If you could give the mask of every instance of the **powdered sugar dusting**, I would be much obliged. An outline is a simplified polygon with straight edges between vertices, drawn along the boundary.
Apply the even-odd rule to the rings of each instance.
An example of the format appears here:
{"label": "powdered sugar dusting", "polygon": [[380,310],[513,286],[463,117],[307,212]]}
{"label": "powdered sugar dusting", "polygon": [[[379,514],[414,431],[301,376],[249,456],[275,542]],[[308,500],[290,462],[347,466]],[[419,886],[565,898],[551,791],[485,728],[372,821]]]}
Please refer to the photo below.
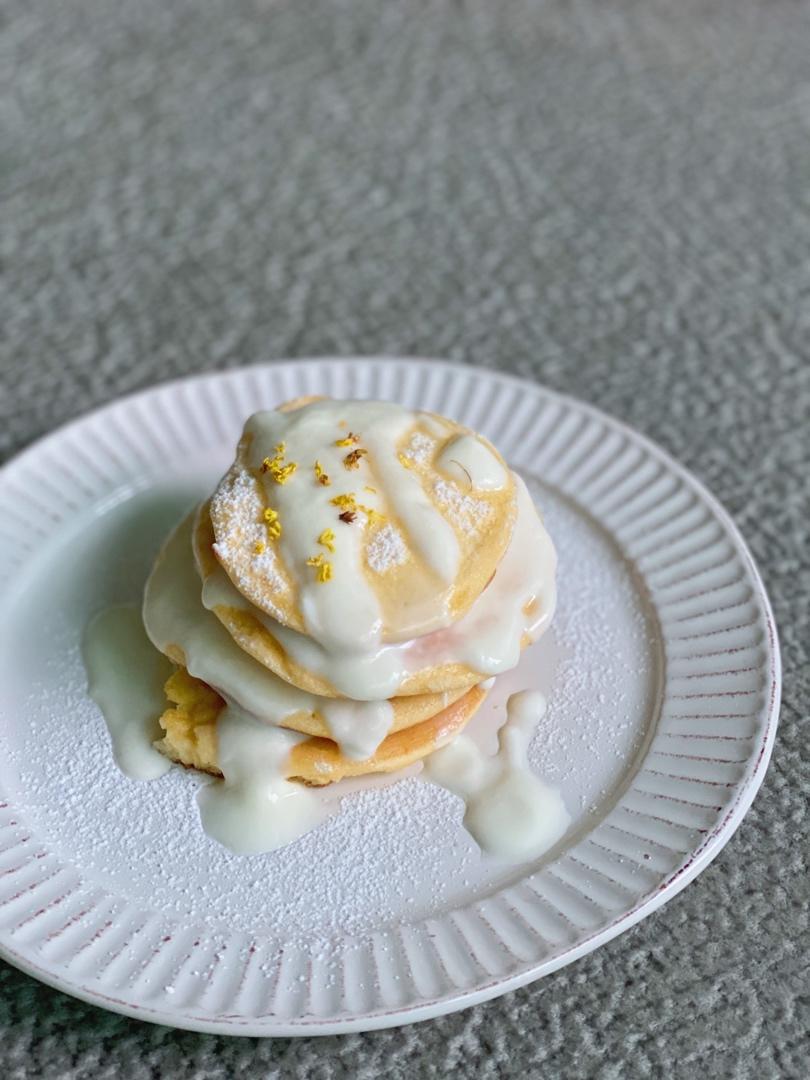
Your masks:
{"label": "powdered sugar dusting", "polygon": [[646,735],[638,717],[651,714],[662,661],[658,655],[660,641],[656,627],[644,608],[629,568],[618,559],[605,536],[569,504],[551,499],[545,494],[538,501],[558,552],[558,605],[552,631],[561,654],[547,712],[539,723],[529,759],[547,781],[568,794],[569,810],[590,815],[597,814],[612,791],[616,776],[609,765],[634,759]]}
{"label": "powdered sugar dusting", "polygon": [[268,540],[267,530],[262,515],[265,508],[256,481],[247,469],[235,466],[217,488],[211,500],[211,514],[214,521],[221,516],[229,522],[230,536],[214,543],[213,550],[240,592],[258,606],[272,615],[280,617],[283,598],[289,594],[289,587],[279,568],[278,560],[274,547]]}
{"label": "powdered sugar dusting", "polygon": [[436,441],[432,439],[421,431],[416,431],[412,435],[406,447],[402,452],[405,458],[419,465],[428,465],[433,458],[436,446]]}
{"label": "powdered sugar dusting", "polygon": [[409,558],[408,550],[401,534],[392,524],[387,524],[377,530],[367,548],[366,557],[369,566],[377,573],[383,573],[397,566],[404,564]]}
{"label": "powdered sugar dusting", "polygon": [[453,524],[462,531],[474,537],[478,534],[481,528],[493,514],[492,507],[485,501],[463,493],[453,484],[441,479],[436,479],[433,485],[433,491],[437,500],[444,508],[449,515]]}

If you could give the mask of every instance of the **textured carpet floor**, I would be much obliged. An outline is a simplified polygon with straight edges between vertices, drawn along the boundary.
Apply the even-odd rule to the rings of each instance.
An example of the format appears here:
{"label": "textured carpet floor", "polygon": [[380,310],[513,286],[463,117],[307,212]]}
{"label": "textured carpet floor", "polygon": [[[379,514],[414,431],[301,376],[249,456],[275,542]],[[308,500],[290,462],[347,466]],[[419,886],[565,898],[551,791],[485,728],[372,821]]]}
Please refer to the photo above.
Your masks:
{"label": "textured carpet floor", "polygon": [[506,0],[451,3],[261,0],[7,0],[0,9],[0,178],[4,283],[0,303],[0,453],[6,456],[60,422],[121,393],[177,374],[283,356],[388,352],[442,356],[513,370],[592,401],[652,436],[701,477],[734,514],[762,567],[781,630],[787,679],[781,727],[766,783],[745,823],[716,862],[683,894],[631,932],[541,983],[461,1014],[402,1030],[318,1041],[242,1041],[180,1033],[109,1015],[40,986],[9,967],[0,969],[0,1073],[5,1078],[227,1080],[237,1077],[596,1077],[806,1077],[810,1072],[808,793],[810,369],[810,7],[785,0],[618,3]]}

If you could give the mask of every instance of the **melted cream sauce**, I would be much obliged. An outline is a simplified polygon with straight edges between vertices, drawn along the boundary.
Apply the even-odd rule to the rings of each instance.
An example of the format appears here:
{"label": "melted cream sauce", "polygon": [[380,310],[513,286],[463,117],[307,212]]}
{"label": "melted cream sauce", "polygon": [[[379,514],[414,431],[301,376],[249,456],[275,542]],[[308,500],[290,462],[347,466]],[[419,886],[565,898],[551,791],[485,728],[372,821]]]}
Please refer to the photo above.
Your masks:
{"label": "melted cream sauce", "polygon": [[408,674],[428,666],[464,662],[483,676],[499,674],[517,665],[524,635],[534,642],[550,624],[556,601],[556,553],[523,481],[515,475],[518,514],[512,538],[493,580],[465,615],[453,625],[408,642],[359,651],[347,648],[345,640],[330,652],[318,642],[281,625],[245,600],[221,568],[206,578],[202,600],[207,609],[221,605],[248,610],[265,625],[289,655],[302,666],[326,679],[340,693],[358,700],[369,701],[395,696]]}
{"label": "melted cream sauce", "polygon": [[[536,857],[560,839],[570,820],[559,795],[530,772],[526,754],[534,728],[546,705],[540,693],[526,692],[509,698],[507,722],[500,732],[498,754],[487,758],[469,737],[462,735],[427,758],[424,776],[465,799],[464,825],[483,850],[513,862]],[[213,781],[197,793],[202,826],[211,837],[237,854],[257,854],[286,845],[325,820],[337,798],[285,780],[286,763],[293,747],[308,737],[262,722],[231,699],[217,722],[218,760],[225,779]],[[91,694],[101,707],[110,730],[116,762],[127,775],[137,779],[152,779],[164,774],[172,764],[151,745],[161,734],[157,720],[165,704],[162,687],[173,666],[148,642],[137,607],[124,605],[102,612],[87,628],[84,651]],[[350,750],[355,739],[356,708],[351,701],[332,701],[325,707],[338,738],[342,734]],[[177,550],[187,549],[189,523],[184,523],[175,533],[155,573],[169,574]],[[207,629],[185,639],[194,641],[210,633],[228,651],[235,645],[213,616],[203,613]],[[153,596],[157,587],[154,573],[145,607],[150,610],[152,634],[163,617]],[[166,600],[176,599],[179,623],[190,616],[189,598],[178,588]],[[374,738],[383,738],[391,719],[380,702]],[[287,687],[296,704],[313,698]]]}
{"label": "melted cream sauce", "polygon": [[447,585],[453,584],[458,574],[460,559],[459,543],[452,527],[426,494],[418,477],[399,462],[396,452],[396,444],[417,419],[413,414],[406,413],[409,423],[394,431],[391,424],[384,417],[364,432],[364,439],[372,457],[374,469],[394,514],[403,525],[411,543],[424,560]]}
{"label": "melted cream sauce", "polygon": [[301,713],[318,713],[345,755],[360,760],[371,757],[390,729],[394,712],[388,701],[346,702],[311,695],[285,682],[241,649],[215,616],[204,608],[201,601],[201,582],[195,568],[191,549],[192,521],[190,517],[178,527],[167,542],[148,580],[145,592],[143,618],[147,633],[156,647],[162,651],[171,644],[182,648],[188,672],[209,684],[225,698],[267,725],[280,725]]}
{"label": "melted cream sauce", "polygon": [[236,854],[256,854],[271,851],[290,843],[322,822],[329,815],[325,801],[304,785],[285,780],[284,771],[291,749],[306,736],[265,725],[230,704],[220,715],[217,722],[218,760],[224,779],[211,782],[200,790],[197,797],[203,827],[208,835]]}
{"label": "melted cream sauce", "polygon": [[563,836],[571,820],[559,792],[542,782],[530,769],[527,754],[533,731],[546,710],[545,698],[537,691],[524,691],[510,697],[507,704],[507,720],[499,734],[499,749],[494,757],[485,756],[469,736],[461,735],[448,745],[429,756],[425,762],[424,777],[460,797],[465,801],[464,826],[483,851],[513,862],[536,858],[550,848]]}
{"label": "melted cream sauce", "polygon": [[[377,597],[361,570],[363,535],[361,529],[334,528],[337,514],[331,499],[342,494],[356,494],[359,502],[381,512],[388,508],[404,527],[411,545],[442,580],[451,583],[458,573],[460,550],[454,530],[425,493],[418,477],[399,463],[396,445],[416,423],[417,415],[393,403],[321,401],[295,413],[269,411],[253,414],[244,428],[251,440],[245,464],[259,476],[263,458],[273,455],[276,444],[285,443],[285,461],[296,461],[300,470],[310,469],[314,446],[319,448],[316,456],[332,481],[328,488],[313,483],[305,499],[301,499],[300,479],[277,485],[268,473],[262,479],[268,504],[278,511],[284,528],[279,543],[286,566],[299,583],[301,610],[309,635],[327,651],[339,650],[346,639],[347,611],[351,619],[351,636],[357,647],[367,650],[380,645],[383,622]],[[336,447],[336,441],[355,431],[369,456],[349,471],[343,461],[354,446]],[[332,563],[333,575],[326,588],[305,561],[320,553]],[[335,531],[334,551],[327,553],[315,541],[326,528]],[[430,613],[433,620],[447,620],[446,600],[437,589],[436,610]],[[384,508],[379,497],[362,489],[379,483],[389,506]]]}
{"label": "melted cream sauce", "polygon": [[[336,796],[285,780],[286,763],[293,746],[309,737],[266,724],[244,710],[234,701],[230,701],[217,720],[218,760],[225,779],[212,781],[197,793],[201,819],[205,833],[237,854],[252,854],[270,851],[287,844],[324,821],[336,803]],[[129,777],[139,780],[154,780],[170,770],[172,762],[153,747],[163,733],[157,720],[167,704],[162,687],[174,668],[170,661],[155,649],[145,633],[141,612],[135,604],[106,609],[92,620],[85,634],[83,653],[90,694],[102,711],[110,733],[116,765]],[[357,715],[350,702],[334,702],[327,706],[337,730],[346,729],[344,752],[367,757],[368,739],[382,741],[390,724],[390,707],[386,701],[371,707],[371,725],[356,725]],[[199,609],[208,622],[217,623],[215,617]],[[222,627],[217,626],[223,637],[234,644]],[[173,536],[173,540],[186,528],[186,522]]]}
{"label": "melted cream sauce", "polygon": [[463,434],[449,441],[437,458],[436,465],[446,475],[464,488],[469,487],[475,490],[493,491],[500,490],[507,484],[508,472],[498,460],[490,448],[473,434]]}
{"label": "melted cream sauce", "polygon": [[88,679],[88,693],[102,711],[111,739],[114,759],[122,772],[133,779],[152,780],[166,773],[172,764],[153,747],[152,743],[162,735],[158,720],[166,705],[163,687],[173,670],[171,663],[154,649],[146,635],[137,605],[123,605],[109,608],[99,613],[88,625],[83,642],[83,657]]}
{"label": "melted cream sauce", "polygon": [[357,760],[364,760],[372,756],[390,731],[393,718],[393,710],[389,700],[358,702],[345,699],[321,699],[318,711],[326,723],[332,738],[338,744],[344,756]]}

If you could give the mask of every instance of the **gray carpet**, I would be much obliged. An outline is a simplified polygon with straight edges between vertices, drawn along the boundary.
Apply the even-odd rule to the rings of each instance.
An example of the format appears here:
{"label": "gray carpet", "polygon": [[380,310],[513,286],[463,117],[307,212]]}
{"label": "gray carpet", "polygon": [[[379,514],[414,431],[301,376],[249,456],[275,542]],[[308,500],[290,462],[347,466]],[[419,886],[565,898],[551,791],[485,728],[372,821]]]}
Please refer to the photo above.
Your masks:
{"label": "gray carpet", "polygon": [[810,666],[808,533],[810,456],[810,7],[786,0],[618,0],[614,3],[514,0],[363,2],[359,0],[7,0],[0,8],[0,183],[3,199],[0,385],[0,452],[6,456],[59,423],[117,395],[178,374],[283,356],[388,352],[442,356],[512,370],[593,402],[652,436],[702,478],[734,514],[761,565],[781,629],[786,671],[785,704],[772,766],[754,808],[722,855],[686,892],[628,934],[535,986],[442,1020],[390,1032],[319,1040],[235,1040],[180,1033],[109,1015],[41,986],[7,966],[0,970],[0,1073],[5,1078],[145,1078],[376,1077],[806,1077],[810,1072],[807,700]]}

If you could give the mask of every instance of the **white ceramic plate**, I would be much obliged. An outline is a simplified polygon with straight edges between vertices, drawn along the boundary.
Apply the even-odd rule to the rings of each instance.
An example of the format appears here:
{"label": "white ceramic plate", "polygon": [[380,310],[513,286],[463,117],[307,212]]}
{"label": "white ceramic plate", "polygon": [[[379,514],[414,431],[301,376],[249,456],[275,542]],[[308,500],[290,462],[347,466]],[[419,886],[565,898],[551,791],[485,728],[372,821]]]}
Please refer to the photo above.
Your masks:
{"label": "white ceramic plate", "polygon": [[[298,1035],[370,1029],[425,1019],[496,996],[567,964],[637,922],[686,885],[715,856],[737,827],[762,780],[774,738],[780,687],[778,645],[767,597],[744,543],[724,511],[688,474],[648,441],[593,409],[506,375],[430,361],[341,359],[288,362],[175,382],[123,399],[54,433],[11,462],[0,474],[0,954],[44,982],[103,1007],[181,1028],[246,1035]],[[128,781],[113,765],[101,716],[86,696],[79,644],[89,614],[112,602],[136,599],[161,537],[227,466],[244,417],[256,409],[307,393],[386,398],[445,413],[485,433],[530,483],[560,554],[559,608],[553,629],[499,685],[477,721],[484,738],[497,726],[503,696],[519,686],[542,687],[551,705],[531,749],[534,768],[561,791],[574,821],[562,843],[537,863],[511,868],[483,858],[460,825],[460,803],[416,777],[347,795],[336,818],[286,849],[250,859],[232,856],[202,834],[193,795],[200,779],[179,769],[150,784]]]}

